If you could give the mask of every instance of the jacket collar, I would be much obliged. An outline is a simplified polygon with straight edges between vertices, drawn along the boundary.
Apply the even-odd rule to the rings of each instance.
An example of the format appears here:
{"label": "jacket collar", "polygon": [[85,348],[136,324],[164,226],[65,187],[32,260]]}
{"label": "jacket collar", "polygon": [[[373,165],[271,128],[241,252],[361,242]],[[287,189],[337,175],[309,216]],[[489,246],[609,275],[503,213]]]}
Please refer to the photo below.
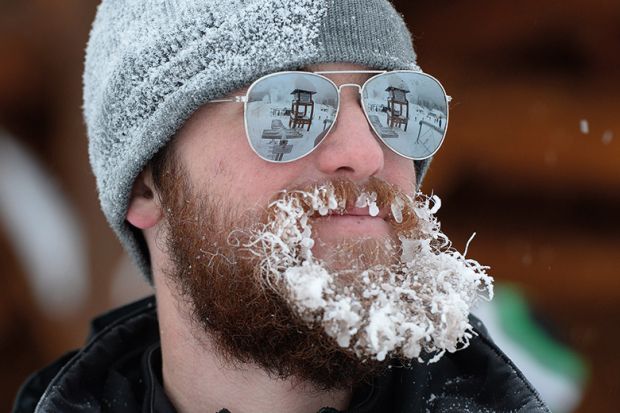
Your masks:
{"label": "jacket collar", "polygon": [[[68,356],[31,378],[20,392],[14,412],[33,412],[28,406],[38,400],[35,413],[112,411],[119,413],[174,413],[175,409],[164,392],[161,376],[161,356],[155,300],[150,297],[100,316],[93,321],[91,338],[84,348]],[[506,411],[549,412],[538,394],[515,366],[491,341],[480,321],[471,316],[471,322],[477,336],[471,340],[468,348],[444,356],[439,362],[432,364],[415,364],[410,367],[393,368],[369,386],[356,393],[353,405],[346,413],[370,413],[386,411],[398,413],[423,411],[441,412],[448,411]],[[334,409],[323,409],[325,413]]]}

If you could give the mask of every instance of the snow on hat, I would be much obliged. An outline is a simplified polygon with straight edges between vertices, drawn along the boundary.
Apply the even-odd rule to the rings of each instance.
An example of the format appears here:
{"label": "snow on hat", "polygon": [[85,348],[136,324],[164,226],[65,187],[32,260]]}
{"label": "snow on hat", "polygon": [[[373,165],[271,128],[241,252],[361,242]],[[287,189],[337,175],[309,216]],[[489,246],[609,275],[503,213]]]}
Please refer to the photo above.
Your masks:
{"label": "snow on hat", "polygon": [[[95,175],[102,209],[111,226],[147,278],[151,277],[149,257],[141,235],[125,221],[133,181],[148,162],[198,108],[210,100],[221,97],[271,72],[296,69],[307,65],[334,62],[347,62],[383,69],[418,69],[410,34],[402,18],[387,0],[103,0],[98,8],[87,47],[83,80],[84,114],[88,132],[90,161]],[[419,184],[428,166],[427,160],[415,163]]]}

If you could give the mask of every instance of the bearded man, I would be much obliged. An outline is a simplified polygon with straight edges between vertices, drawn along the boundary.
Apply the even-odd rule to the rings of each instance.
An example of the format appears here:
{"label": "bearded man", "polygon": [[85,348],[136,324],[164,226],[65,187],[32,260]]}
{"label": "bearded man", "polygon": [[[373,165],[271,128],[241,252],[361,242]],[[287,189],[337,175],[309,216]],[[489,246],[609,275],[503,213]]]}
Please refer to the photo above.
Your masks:
{"label": "bearded man", "polygon": [[387,0],[332,0],[136,1],[104,0],[98,10],[87,50],[84,81],[84,109],[90,143],[90,156],[105,215],[154,288],[156,296],[113,312],[95,321],[96,331],[86,346],[43,371],[25,386],[14,411],[59,412],[295,412],[548,411],[535,390],[487,336],[483,326],[468,314],[476,299],[492,297],[491,279],[483,266],[452,249],[433,215],[440,200],[416,193],[431,159],[445,138],[449,99],[440,83],[417,66],[410,35],[402,19]]}

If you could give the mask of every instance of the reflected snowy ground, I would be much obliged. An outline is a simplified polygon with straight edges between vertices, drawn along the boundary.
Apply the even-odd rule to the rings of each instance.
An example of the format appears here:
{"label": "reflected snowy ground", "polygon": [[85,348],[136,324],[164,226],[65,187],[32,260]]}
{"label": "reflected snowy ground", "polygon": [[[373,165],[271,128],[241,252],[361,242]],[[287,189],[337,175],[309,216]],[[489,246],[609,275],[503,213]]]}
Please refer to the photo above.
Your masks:
{"label": "reflected snowy ground", "polygon": [[421,158],[432,155],[440,145],[443,138],[446,126],[446,118],[445,114],[414,104],[410,105],[409,117],[406,132],[404,126],[388,127],[388,116],[384,109],[386,100],[368,100],[367,107],[368,118],[378,134],[385,140],[387,144],[397,151],[416,158]]}
{"label": "reflected snowy ground", "polygon": [[[254,149],[264,157],[273,160],[287,161],[295,159],[310,152],[321,141],[332,124],[336,110],[332,105],[314,104],[314,115],[309,130],[307,125],[296,128],[289,127],[290,123],[290,102],[283,102],[268,103],[259,101],[248,103],[248,118],[252,120],[247,122],[248,132]],[[277,158],[280,153],[280,159]]]}

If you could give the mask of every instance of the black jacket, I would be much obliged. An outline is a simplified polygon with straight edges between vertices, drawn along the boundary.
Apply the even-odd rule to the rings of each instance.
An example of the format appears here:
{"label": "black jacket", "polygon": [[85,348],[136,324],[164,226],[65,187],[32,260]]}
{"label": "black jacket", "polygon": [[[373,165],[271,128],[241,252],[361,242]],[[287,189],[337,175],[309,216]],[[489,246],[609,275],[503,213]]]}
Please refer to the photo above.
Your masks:
{"label": "black jacket", "polygon": [[[113,311],[94,320],[91,338],[83,349],[69,353],[53,364],[30,377],[19,392],[14,407],[14,413],[104,412],[125,413],[172,413],[176,411],[163,390],[161,375],[161,358],[155,300],[151,297]],[[346,413],[463,412],[549,412],[537,393],[510,360],[493,344],[479,320],[472,318],[472,323],[478,335],[466,349],[444,356],[439,362],[429,365],[418,364],[411,368],[395,368],[354,394],[352,406]],[[326,407],[322,412],[336,412]]]}

